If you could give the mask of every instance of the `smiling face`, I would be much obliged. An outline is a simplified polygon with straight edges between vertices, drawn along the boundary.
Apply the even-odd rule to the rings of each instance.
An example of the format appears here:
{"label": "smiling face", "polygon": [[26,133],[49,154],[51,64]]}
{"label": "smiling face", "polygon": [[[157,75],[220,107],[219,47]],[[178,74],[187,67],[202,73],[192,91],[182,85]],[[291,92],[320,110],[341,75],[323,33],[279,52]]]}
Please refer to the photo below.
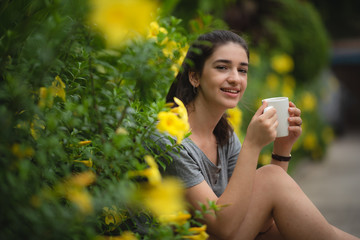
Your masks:
{"label": "smiling face", "polygon": [[214,107],[219,108],[223,111],[227,109],[235,107],[243,95],[247,85],[248,59],[246,52],[242,46],[236,43],[229,42],[216,48],[212,55],[205,61],[201,76],[192,73],[190,79],[192,85],[198,88],[198,95],[196,101],[201,101],[209,105],[209,107]]}

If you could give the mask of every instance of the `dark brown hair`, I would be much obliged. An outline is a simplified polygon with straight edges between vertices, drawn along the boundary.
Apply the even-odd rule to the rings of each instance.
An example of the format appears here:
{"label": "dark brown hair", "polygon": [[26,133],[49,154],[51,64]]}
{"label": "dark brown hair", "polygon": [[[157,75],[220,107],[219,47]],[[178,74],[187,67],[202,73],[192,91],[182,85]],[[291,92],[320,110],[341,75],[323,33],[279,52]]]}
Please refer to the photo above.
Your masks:
{"label": "dark brown hair", "polygon": [[[181,69],[176,77],[175,81],[172,84],[166,97],[166,102],[174,102],[173,98],[176,97],[180,99],[184,104],[186,106],[196,98],[197,94],[189,80],[189,73],[194,72],[201,77],[205,61],[209,58],[218,47],[231,42],[236,43],[243,47],[246,52],[249,61],[249,52],[247,44],[245,40],[234,32],[223,30],[216,30],[202,35],[201,34],[198,38],[191,46],[188,51],[184,61],[183,61]],[[213,131],[219,145],[223,145],[227,143],[232,133],[232,129],[227,120],[224,114]]]}

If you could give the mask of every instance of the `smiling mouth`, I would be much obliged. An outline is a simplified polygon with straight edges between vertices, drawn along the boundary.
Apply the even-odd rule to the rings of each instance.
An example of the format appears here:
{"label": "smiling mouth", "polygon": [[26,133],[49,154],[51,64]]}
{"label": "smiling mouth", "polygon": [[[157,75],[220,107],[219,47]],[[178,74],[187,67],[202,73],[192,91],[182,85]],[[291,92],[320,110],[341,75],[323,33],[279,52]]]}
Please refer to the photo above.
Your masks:
{"label": "smiling mouth", "polygon": [[222,91],[230,93],[236,94],[240,92],[239,90],[227,89],[221,88],[221,92]]}

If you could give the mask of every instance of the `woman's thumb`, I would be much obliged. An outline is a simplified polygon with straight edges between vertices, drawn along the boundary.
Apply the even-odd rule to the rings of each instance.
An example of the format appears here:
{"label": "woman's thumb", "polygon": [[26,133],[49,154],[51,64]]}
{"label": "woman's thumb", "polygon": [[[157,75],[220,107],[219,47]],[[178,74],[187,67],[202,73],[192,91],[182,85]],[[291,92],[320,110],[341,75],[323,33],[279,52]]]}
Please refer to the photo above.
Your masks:
{"label": "woman's thumb", "polygon": [[259,115],[263,114],[264,109],[268,106],[268,103],[265,101],[263,101],[263,102],[259,109],[256,111],[255,116],[261,116]]}

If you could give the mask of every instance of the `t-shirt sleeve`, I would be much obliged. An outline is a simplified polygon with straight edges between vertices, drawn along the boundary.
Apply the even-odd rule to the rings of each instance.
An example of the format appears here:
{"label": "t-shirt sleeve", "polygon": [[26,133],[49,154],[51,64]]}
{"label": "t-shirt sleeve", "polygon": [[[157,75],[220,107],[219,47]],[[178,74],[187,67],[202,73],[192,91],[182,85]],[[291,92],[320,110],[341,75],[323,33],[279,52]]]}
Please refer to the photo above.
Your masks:
{"label": "t-shirt sleeve", "polygon": [[228,154],[228,176],[230,180],[230,176],[231,177],[235,167],[241,147],[241,144],[239,139],[235,133],[234,131],[229,142],[229,146],[227,154]]}
{"label": "t-shirt sleeve", "polygon": [[[171,150],[166,153],[170,156],[172,160],[167,166],[164,172],[164,175],[177,177],[182,181],[186,188],[194,186],[202,182],[204,179],[199,166],[196,161],[196,153],[192,152],[189,148],[186,148],[186,140],[183,140],[183,144],[181,144],[179,148]],[[171,145],[171,143],[167,136],[162,136],[157,139],[156,143],[162,150],[166,150],[166,145]]]}

